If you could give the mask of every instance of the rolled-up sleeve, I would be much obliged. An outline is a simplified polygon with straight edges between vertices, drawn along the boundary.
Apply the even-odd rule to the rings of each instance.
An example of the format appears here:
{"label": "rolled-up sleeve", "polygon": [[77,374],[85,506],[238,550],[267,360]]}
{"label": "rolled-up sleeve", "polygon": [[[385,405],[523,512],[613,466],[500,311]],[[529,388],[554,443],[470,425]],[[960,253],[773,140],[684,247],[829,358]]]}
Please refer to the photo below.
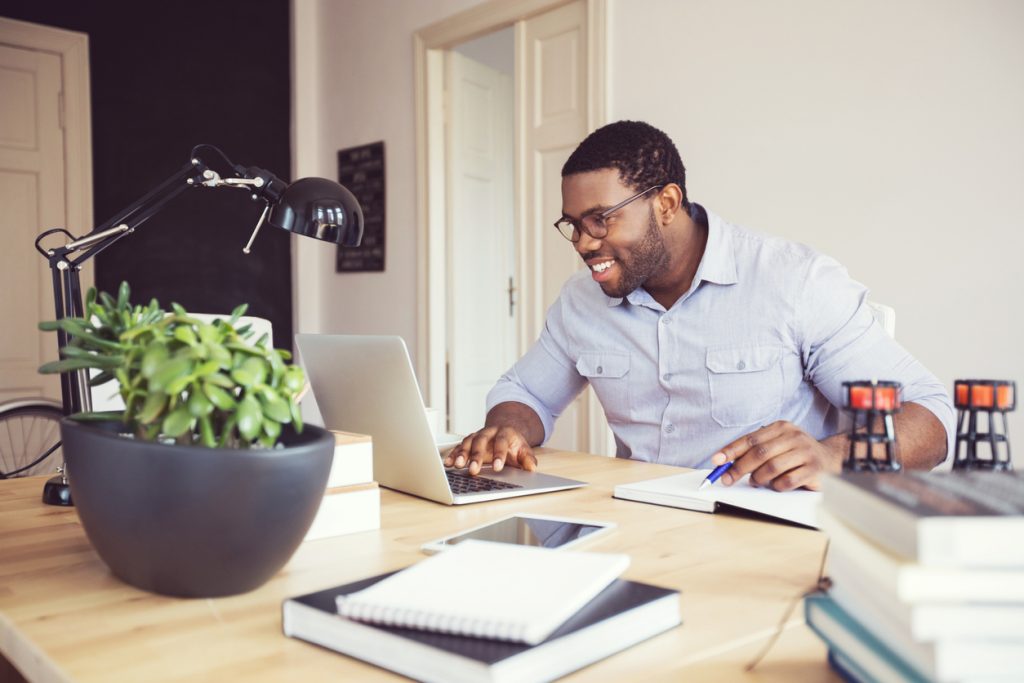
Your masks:
{"label": "rolled-up sleeve", "polygon": [[511,401],[527,405],[540,417],[544,429],[544,443],[550,438],[557,418],[565,408],[585,387],[586,381],[578,372],[574,362],[567,352],[567,339],[560,299],[549,308],[541,335],[528,352],[505,373],[487,395],[486,406],[488,411],[498,404]]}
{"label": "rolled-up sleeve", "polygon": [[899,382],[902,386],[902,401],[916,403],[926,408],[938,418],[946,431],[947,459],[955,446],[955,414],[949,394],[943,384],[905,349],[885,332],[875,318],[867,301],[867,289],[849,277],[845,268],[829,257],[819,256],[811,260],[797,308],[797,334],[807,378],[834,406],[843,407],[843,382],[877,379]]}

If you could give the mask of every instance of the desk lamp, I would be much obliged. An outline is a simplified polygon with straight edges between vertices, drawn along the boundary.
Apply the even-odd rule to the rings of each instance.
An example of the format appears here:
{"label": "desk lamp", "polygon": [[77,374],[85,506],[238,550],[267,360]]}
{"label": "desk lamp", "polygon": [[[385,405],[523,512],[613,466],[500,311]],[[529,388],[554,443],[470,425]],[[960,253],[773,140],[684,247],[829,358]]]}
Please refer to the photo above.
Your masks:
{"label": "desk lamp", "polygon": [[[901,464],[897,454],[893,415],[901,410],[900,391],[901,386],[898,382],[872,380],[866,381],[844,382],[845,408],[854,417],[850,433],[850,453],[843,464],[843,470],[857,472],[892,472],[901,470]],[[875,457],[875,451],[883,447],[885,452],[885,458]]]}
{"label": "desk lamp", "polygon": [[[287,231],[344,246],[360,246],[364,228],[362,210],[352,193],[338,183],[322,178],[302,178],[289,185],[265,169],[233,164],[219,148],[209,145],[198,145],[193,149],[187,164],[117,215],[85,235],[76,238],[63,227],[44,231],[35,240],[36,249],[48,260],[51,271],[56,315],[57,319],[84,315],[79,271],[83,263],[133,231],[185,190],[192,188],[234,188],[250,192],[252,200],[265,203],[264,209],[243,252],[248,254],[259,230],[266,223]],[[91,410],[87,370],[61,373],[63,413],[67,415]],[[56,505],[72,505],[65,470],[62,464],[59,475],[50,479],[44,487],[43,502]],[[61,246],[49,248],[40,245],[43,240],[54,234],[62,234],[69,240]],[[205,157],[212,154],[223,166],[220,174],[206,162]],[[68,334],[60,329],[57,333],[58,350],[68,343]],[[58,441],[43,457],[60,446]]]}
{"label": "desk lamp", "polygon": [[[1012,467],[1008,437],[1006,413],[1015,409],[1015,382],[999,380],[956,380],[954,384],[954,400],[958,413],[958,420],[955,456],[952,465],[954,470],[978,470],[1011,471]],[[978,444],[988,444],[988,457],[979,457]],[[987,416],[985,427],[987,432],[979,432],[978,418],[982,415]],[[1001,416],[1002,426],[1000,431],[995,415]]]}

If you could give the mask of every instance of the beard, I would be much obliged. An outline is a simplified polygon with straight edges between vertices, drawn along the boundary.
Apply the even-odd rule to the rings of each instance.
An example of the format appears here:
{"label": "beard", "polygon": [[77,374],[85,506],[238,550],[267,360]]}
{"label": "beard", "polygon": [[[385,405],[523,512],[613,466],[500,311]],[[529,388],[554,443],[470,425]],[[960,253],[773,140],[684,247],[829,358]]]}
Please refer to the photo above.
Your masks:
{"label": "beard", "polygon": [[649,211],[648,228],[642,238],[625,255],[615,254],[621,275],[617,283],[600,283],[601,287],[606,296],[613,298],[623,298],[640,287],[663,267],[669,257],[652,206]]}

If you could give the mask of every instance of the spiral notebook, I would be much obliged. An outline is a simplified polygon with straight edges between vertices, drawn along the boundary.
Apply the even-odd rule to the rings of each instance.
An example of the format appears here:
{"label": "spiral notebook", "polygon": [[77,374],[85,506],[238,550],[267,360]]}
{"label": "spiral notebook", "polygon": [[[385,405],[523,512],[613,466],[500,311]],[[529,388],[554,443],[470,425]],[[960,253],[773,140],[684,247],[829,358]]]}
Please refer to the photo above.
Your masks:
{"label": "spiral notebook", "polygon": [[541,642],[615,580],[629,566],[629,557],[621,554],[587,553],[468,540],[386,578],[363,590],[337,597],[338,614],[348,618],[378,624],[534,645]]}

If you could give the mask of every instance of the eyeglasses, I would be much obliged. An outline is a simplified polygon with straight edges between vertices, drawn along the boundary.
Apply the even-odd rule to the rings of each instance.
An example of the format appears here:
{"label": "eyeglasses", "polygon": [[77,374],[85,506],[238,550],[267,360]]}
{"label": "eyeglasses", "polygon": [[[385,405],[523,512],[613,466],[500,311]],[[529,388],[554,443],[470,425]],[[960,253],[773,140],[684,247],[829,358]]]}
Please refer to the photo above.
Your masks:
{"label": "eyeglasses", "polygon": [[601,212],[585,215],[578,220],[572,219],[564,216],[553,224],[563,237],[573,243],[577,243],[584,232],[594,239],[602,239],[608,234],[607,218],[630,203],[646,195],[654,190],[664,188],[664,183],[650,187],[630,197],[610,208]]}

